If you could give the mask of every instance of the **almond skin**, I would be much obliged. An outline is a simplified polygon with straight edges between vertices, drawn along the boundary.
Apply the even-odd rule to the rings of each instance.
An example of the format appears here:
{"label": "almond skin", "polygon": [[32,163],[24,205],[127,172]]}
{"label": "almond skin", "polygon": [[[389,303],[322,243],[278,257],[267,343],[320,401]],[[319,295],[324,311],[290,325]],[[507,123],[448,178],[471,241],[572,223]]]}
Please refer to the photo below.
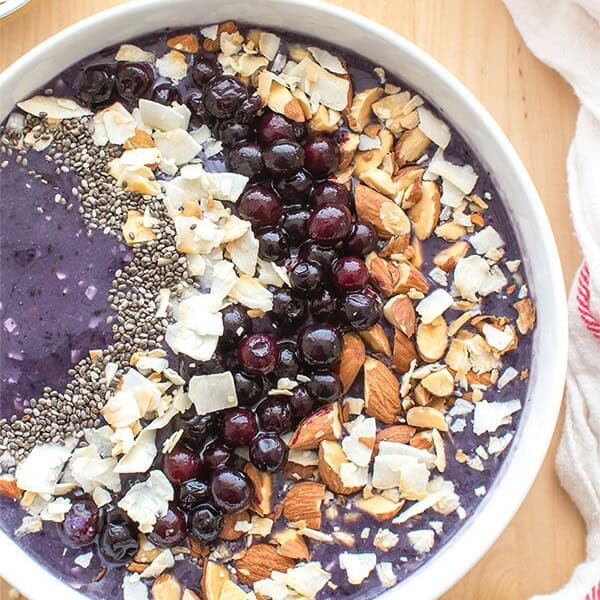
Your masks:
{"label": "almond skin", "polygon": [[279,554],[275,548],[268,544],[254,544],[248,548],[244,555],[239,559],[235,563],[236,572],[240,582],[251,587],[258,581],[262,579],[270,578],[273,571],[285,572],[289,569],[295,567],[295,561]]}
{"label": "almond skin", "polygon": [[401,412],[400,395],[399,396],[400,387],[399,382],[395,376],[385,364],[372,357],[367,357],[364,370],[365,404],[366,411],[368,415],[376,418],[386,424],[394,424]]}
{"label": "almond skin", "polygon": [[416,313],[412,301],[406,295],[398,295],[389,299],[384,306],[384,315],[388,321],[394,328],[399,330],[410,338],[414,335],[416,324]]}
{"label": "almond skin", "polygon": [[283,508],[283,515],[288,521],[292,522],[305,521],[307,527],[314,529],[319,530],[321,526],[321,506],[325,492],[325,486],[319,483],[310,481],[305,481],[296,484],[289,490],[285,498]]}
{"label": "almond skin", "polygon": [[441,210],[440,197],[440,191],[438,186],[435,182],[429,181],[422,182],[421,198],[409,211],[409,216],[413,224],[413,231],[416,237],[422,241],[428,239],[432,234],[438,222]]}
{"label": "almond skin", "polygon": [[364,364],[366,352],[365,351],[365,345],[359,335],[355,333],[348,333],[343,336],[343,347],[338,361],[335,366],[334,370],[338,375],[342,384],[343,392],[347,393],[352,386],[356,378],[360,372]]}
{"label": "almond skin", "polygon": [[13,499],[17,499],[21,498],[22,494],[22,490],[17,487],[16,479],[11,476],[0,476],[0,496]]}
{"label": "almond skin", "polygon": [[376,435],[376,450],[380,441],[388,441],[407,444],[416,432],[416,428],[406,425],[396,425],[394,426],[387,427],[379,431]]}
{"label": "almond skin", "polygon": [[340,408],[338,403],[332,403],[321,407],[301,421],[296,430],[289,444],[289,448],[300,450],[317,449],[321,441],[326,439],[331,440],[340,439],[342,432],[340,417]]}
{"label": "almond skin", "polygon": [[411,228],[410,220],[403,210],[390,199],[365,185],[360,184],[355,187],[355,205],[359,218],[372,224],[376,229],[379,236],[386,239],[397,236],[410,234]]}
{"label": "almond skin", "polygon": [[365,261],[370,277],[371,281],[376,288],[386,297],[392,296],[396,285],[400,276],[398,270],[394,264],[378,256],[374,252],[367,256]]}
{"label": "almond skin", "polygon": [[395,332],[394,340],[393,359],[393,368],[399,373],[403,374],[409,370],[411,362],[417,358],[417,354],[414,345],[406,335],[397,329]]}
{"label": "almond skin", "polygon": [[354,493],[363,488],[361,486],[355,487],[345,487],[340,476],[340,467],[348,460],[340,444],[333,441],[322,441],[319,449],[319,473],[322,480],[332,492],[346,495]]}

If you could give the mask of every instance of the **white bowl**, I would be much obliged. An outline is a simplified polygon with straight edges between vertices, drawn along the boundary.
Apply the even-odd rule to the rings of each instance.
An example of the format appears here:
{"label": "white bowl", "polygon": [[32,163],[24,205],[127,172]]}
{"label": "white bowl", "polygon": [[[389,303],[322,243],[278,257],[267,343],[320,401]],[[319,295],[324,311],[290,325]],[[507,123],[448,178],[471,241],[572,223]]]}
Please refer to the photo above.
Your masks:
{"label": "white bowl", "polygon": [[[544,209],[532,182],[515,151],[495,121],[464,86],[429,56],[401,37],[363,17],[317,0],[229,0],[143,0],[125,4],[82,21],[54,36],[31,51],[0,75],[0,121],[4,119],[15,104],[74,62],[106,46],[162,28],[213,23],[229,19],[292,30],[298,33],[317,37],[353,50],[398,76],[436,105],[476,151],[484,167],[490,171],[512,218],[522,250],[531,288],[538,308],[538,324],[535,335],[529,395],[515,440],[493,487],[464,527],[431,559],[407,579],[381,595],[382,599],[416,598],[422,600],[439,596],[460,579],[485,553],[507,525],[523,501],[539,470],[551,439],[560,409],[566,367],[567,329],[566,299],[558,253]],[[81,595],[57,579],[26,554],[4,534],[0,532],[0,574],[32,600],[59,598],[63,600],[82,600]]]}

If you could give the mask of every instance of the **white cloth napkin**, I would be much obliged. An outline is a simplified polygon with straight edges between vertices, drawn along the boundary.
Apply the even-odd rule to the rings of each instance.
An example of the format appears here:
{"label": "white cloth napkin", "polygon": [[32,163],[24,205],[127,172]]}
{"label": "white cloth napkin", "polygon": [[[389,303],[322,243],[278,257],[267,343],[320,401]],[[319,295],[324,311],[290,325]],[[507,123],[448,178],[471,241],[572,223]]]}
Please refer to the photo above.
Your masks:
{"label": "white cloth napkin", "polygon": [[567,380],[567,403],[564,429],[555,463],[561,483],[571,496],[585,520],[588,532],[586,561],[576,568],[569,582],[560,590],[542,598],[559,600],[600,600],[600,0],[504,0],[525,41],[536,56],[555,69],[572,85],[581,103],[575,134],[567,159],[569,201],[574,226],[585,260],[574,281],[569,300],[569,362]]}

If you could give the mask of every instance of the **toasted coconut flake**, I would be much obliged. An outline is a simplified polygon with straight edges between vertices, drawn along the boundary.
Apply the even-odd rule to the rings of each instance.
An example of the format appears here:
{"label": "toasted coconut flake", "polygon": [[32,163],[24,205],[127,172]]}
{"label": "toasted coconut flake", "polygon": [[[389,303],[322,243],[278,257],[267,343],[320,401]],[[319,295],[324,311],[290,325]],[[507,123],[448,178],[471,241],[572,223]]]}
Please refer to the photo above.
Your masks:
{"label": "toasted coconut flake", "polygon": [[272,33],[266,32],[261,31],[259,35],[259,42],[258,44],[260,52],[270,61],[274,60],[279,50],[281,40],[278,36]]}
{"label": "toasted coconut flake", "polygon": [[51,96],[35,96],[27,100],[17,103],[17,106],[26,113],[39,117],[43,115],[48,118],[58,120],[80,118],[92,114],[90,110],[83,107],[70,98],[62,98]]}
{"label": "toasted coconut flake", "polygon": [[178,129],[186,130],[189,122],[189,115],[184,111],[169,107],[153,101],[142,98],[139,102],[140,117],[146,126],[163,131]]}
{"label": "toasted coconut flake", "polygon": [[446,272],[450,272],[454,270],[459,259],[465,257],[469,249],[469,244],[465,241],[458,241],[438,253],[434,258],[434,264]]}
{"label": "toasted coconut flake", "polygon": [[237,406],[237,395],[233,379],[231,372],[227,371],[226,372],[207,375],[196,375],[191,378],[189,384],[189,398],[194,404],[198,414],[205,414]]}
{"label": "toasted coconut flake", "polygon": [[451,133],[449,127],[429,110],[421,106],[422,107],[417,108],[417,113],[419,117],[419,123],[418,128],[433,142],[438,146],[443,149],[447,147],[451,138]]}
{"label": "toasted coconut flake", "polygon": [[146,51],[132,44],[122,44],[114,57],[115,61],[130,62],[156,63],[156,57],[153,52]]}
{"label": "toasted coconut flake", "polygon": [[368,577],[375,567],[377,562],[377,556],[373,553],[353,554],[348,552],[344,552],[339,555],[339,560],[340,568],[346,571],[348,582],[353,585],[359,585]]}
{"label": "toasted coconut flake", "polygon": [[513,306],[518,313],[517,324],[518,329],[521,335],[525,335],[534,328],[536,320],[536,311],[535,306],[530,298],[525,298],[515,303]]}
{"label": "toasted coconut flake", "polygon": [[419,530],[413,530],[407,533],[407,536],[412,546],[417,553],[422,554],[428,553],[433,548],[434,542],[434,531],[431,529],[423,529]]}
{"label": "toasted coconut flake", "polygon": [[178,81],[186,76],[188,68],[185,55],[177,50],[171,50],[156,61],[157,66],[159,73],[162,77],[168,78],[174,81]]}
{"label": "toasted coconut flake", "polygon": [[476,435],[480,435],[487,432],[494,433],[500,426],[510,424],[511,422],[511,415],[521,409],[521,404],[519,400],[513,400],[502,402],[490,402],[483,400],[475,404],[475,409],[473,423],[473,430]]}
{"label": "toasted coconut flake", "polygon": [[453,303],[453,299],[448,292],[441,288],[438,288],[419,302],[416,308],[416,312],[420,315],[423,324],[430,324],[443,314],[447,309],[451,307]]}
{"label": "toasted coconut flake", "polygon": [[186,33],[168,39],[166,43],[168,47],[183,52],[194,54],[198,52],[200,47],[198,39],[196,35],[191,33]]}

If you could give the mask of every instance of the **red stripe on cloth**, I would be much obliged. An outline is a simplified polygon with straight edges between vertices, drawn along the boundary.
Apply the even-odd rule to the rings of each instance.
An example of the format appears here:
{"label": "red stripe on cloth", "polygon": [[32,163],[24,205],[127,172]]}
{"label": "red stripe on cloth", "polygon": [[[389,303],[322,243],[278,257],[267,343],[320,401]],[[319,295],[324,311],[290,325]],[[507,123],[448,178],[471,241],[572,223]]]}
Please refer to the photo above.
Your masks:
{"label": "red stripe on cloth", "polygon": [[600,582],[595,586],[594,586],[586,596],[584,600],[600,600]]}
{"label": "red stripe on cloth", "polygon": [[[600,339],[600,323],[593,314],[590,307],[589,269],[587,263],[584,263],[580,269],[577,284],[576,299],[578,311],[583,321],[587,328],[596,338]],[[595,593],[599,595],[593,597],[593,600],[600,599],[600,588]]]}

